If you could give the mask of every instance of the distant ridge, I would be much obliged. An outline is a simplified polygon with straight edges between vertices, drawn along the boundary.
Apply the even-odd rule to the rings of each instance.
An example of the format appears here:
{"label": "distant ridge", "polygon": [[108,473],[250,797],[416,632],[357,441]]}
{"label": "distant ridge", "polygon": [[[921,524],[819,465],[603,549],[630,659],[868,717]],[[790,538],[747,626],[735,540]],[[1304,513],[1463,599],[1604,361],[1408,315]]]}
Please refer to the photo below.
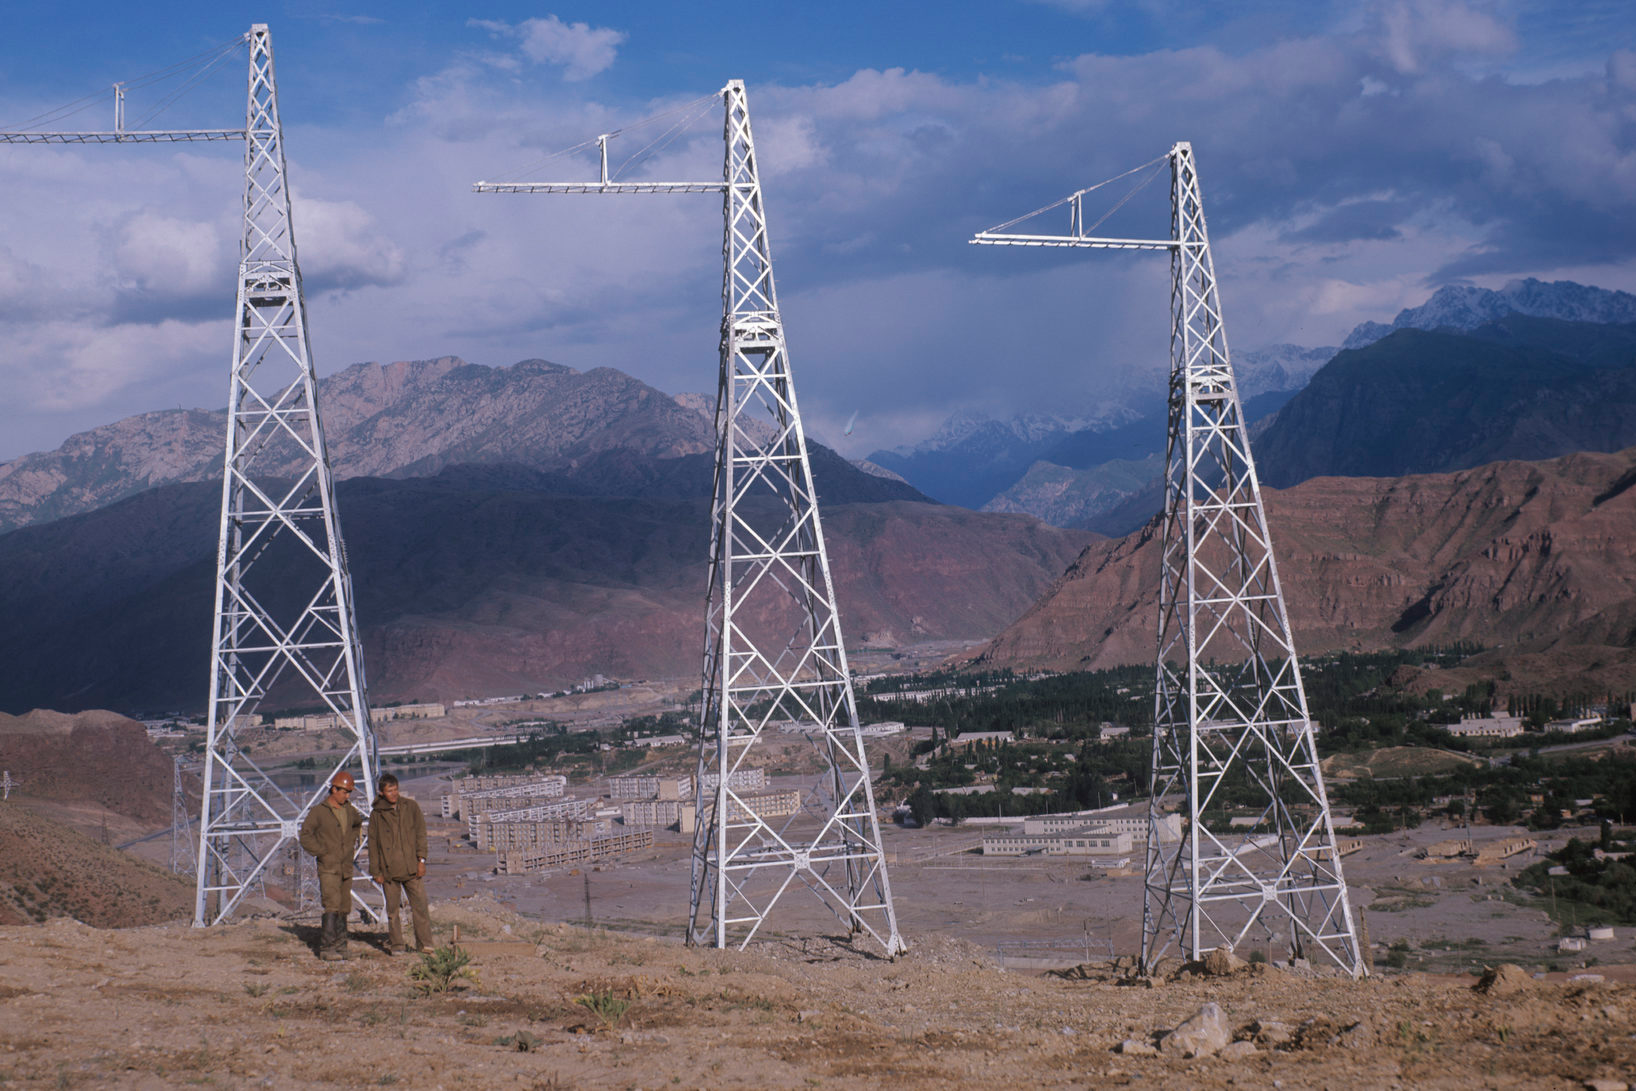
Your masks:
{"label": "distant ridge", "polygon": [[[536,358],[498,369],[447,357],[391,364],[361,363],[319,380],[319,402],[336,477],[427,476],[455,464],[507,464],[556,472],[617,452],[639,459],[662,460],[713,452],[713,402],[705,404],[696,395],[674,398],[614,368],[598,368],[584,372]],[[137,415],[71,437],[56,450],[26,455],[0,464],[0,532],[91,510],[158,485],[220,478],[226,411],[171,410]],[[263,459],[262,471],[276,474],[281,468],[278,457]],[[897,498],[920,496],[905,489]]]}
{"label": "distant ridge", "polygon": [[1447,329],[1469,331],[1513,314],[1575,322],[1613,324],[1636,323],[1636,295],[1566,281],[1546,282],[1529,278],[1511,281],[1499,290],[1465,286],[1440,287],[1422,306],[1402,310],[1390,324],[1366,322],[1355,327],[1342,344],[1343,349],[1360,349],[1395,331],[1407,328],[1423,330]]}

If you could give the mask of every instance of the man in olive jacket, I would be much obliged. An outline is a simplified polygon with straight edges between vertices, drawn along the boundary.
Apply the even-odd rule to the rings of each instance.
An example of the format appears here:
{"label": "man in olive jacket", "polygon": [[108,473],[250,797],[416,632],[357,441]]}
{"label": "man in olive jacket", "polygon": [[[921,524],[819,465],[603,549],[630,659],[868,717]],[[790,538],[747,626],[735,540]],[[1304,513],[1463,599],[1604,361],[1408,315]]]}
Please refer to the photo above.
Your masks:
{"label": "man in olive jacket", "polygon": [[407,893],[413,924],[417,951],[429,951],[433,947],[427,900],[423,882],[428,851],[426,827],[421,808],[413,799],[400,795],[397,777],[390,774],[381,776],[369,823],[368,857],[370,876],[384,889],[388,928],[389,951],[395,954],[405,950],[400,911],[400,897]]}
{"label": "man in olive jacket", "polygon": [[317,859],[317,868],[323,913],[318,955],[323,960],[346,959],[346,919],[351,907],[351,885],[354,858],[361,838],[364,817],[349,801],[355,786],[353,777],[344,770],[336,773],[331,782],[328,796],[308,810],[302,825],[299,838],[302,848]]}

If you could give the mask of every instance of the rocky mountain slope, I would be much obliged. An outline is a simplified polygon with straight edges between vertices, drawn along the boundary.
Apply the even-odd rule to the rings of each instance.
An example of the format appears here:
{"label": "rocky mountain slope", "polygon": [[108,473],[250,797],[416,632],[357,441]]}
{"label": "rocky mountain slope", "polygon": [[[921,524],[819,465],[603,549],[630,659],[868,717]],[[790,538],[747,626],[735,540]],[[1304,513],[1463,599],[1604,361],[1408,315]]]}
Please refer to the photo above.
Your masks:
{"label": "rocky mountain slope", "polygon": [[[1504,646],[1508,654],[1546,651],[1577,656],[1580,674],[1606,689],[1636,685],[1636,663],[1629,651],[1636,635],[1636,449],[1609,454],[1578,454],[1544,462],[1501,462],[1458,473],[1397,478],[1319,478],[1287,490],[1265,490],[1267,510],[1297,648],[1302,651],[1451,643],[1460,640]],[[1051,592],[988,647],[981,658],[989,664],[1020,668],[1080,669],[1151,661],[1155,641],[1159,542],[1156,521],[1134,535],[1089,545]]]}
{"label": "rocky mountain slope", "polygon": [[[687,677],[698,671],[709,524],[708,458],[624,461],[616,452],[581,464],[592,481],[520,467],[452,467],[434,478],[351,479],[337,488],[372,690],[378,697],[449,697],[557,688],[594,672],[620,677]],[[206,690],[217,487],[201,484],[164,486],[87,514],[0,536],[0,613],[16,622],[0,628],[0,654],[13,668],[0,678],[0,708],[198,709]],[[1028,517],[978,514],[929,504],[885,499],[906,487],[860,473],[836,457],[829,478],[816,471],[845,633],[854,643],[887,644],[938,638],[982,639],[1002,629],[1042,593],[1083,547],[1087,534],[1048,527]]]}
{"label": "rocky mountain slope", "polygon": [[1452,285],[1439,288],[1423,305],[1402,310],[1390,324],[1366,322],[1354,328],[1342,344],[1343,349],[1359,349],[1401,329],[1469,331],[1514,314],[1572,322],[1603,324],[1623,324],[1636,322],[1636,295],[1588,286],[1569,281],[1545,282],[1530,278],[1510,282],[1498,291],[1466,285]]}
{"label": "rocky mountain slope", "polygon": [[1381,476],[1461,470],[1501,459],[1543,459],[1581,450],[1618,450],[1636,443],[1636,326],[1576,323],[1514,315],[1467,333],[1402,329],[1362,349],[1343,351],[1285,406],[1254,442],[1258,468],[1263,482],[1282,487],[1320,475]]}
{"label": "rocky mountain slope", "polygon": [[[319,401],[336,476],[425,476],[456,463],[507,463],[554,471],[614,450],[659,459],[712,451],[712,420],[702,412],[610,367],[583,372],[537,359],[498,369],[446,358],[389,364],[359,364],[319,381]],[[220,478],[226,411],[176,410],[137,415],[72,437],[55,451],[32,454],[0,464],[0,532],[89,510],[158,485]],[[294,465],[287,457],[265,459],[262,470],[274,475]]]}

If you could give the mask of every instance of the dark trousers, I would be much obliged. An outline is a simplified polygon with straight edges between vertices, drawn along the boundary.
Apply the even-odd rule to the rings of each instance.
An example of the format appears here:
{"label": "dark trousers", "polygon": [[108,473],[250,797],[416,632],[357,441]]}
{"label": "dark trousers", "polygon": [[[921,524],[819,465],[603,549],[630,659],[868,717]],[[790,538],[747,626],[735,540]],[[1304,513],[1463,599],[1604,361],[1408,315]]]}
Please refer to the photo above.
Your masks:
{"label": "dark trousers", "polygon": [[427,897],[425,892],[423,879],[418,876],[400,880],[386,879],[383,884],[388,925],[388,942],[396,947],[404,944],[400,905],[400,896],[406,893],[412,918],[416,947],[429,949],[433,946]]}

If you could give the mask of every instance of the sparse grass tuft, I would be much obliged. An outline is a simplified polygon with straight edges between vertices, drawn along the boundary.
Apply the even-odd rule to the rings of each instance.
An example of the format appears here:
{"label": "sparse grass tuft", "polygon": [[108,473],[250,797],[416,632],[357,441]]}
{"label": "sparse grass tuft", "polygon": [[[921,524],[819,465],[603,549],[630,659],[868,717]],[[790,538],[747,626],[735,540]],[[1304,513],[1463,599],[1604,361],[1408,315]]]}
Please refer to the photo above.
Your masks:
{"label": "sparse grass tuft", "polygon": [[577,997],[574,1002],[595,1014],[605,1029],[613,1029],[621,1022],[630,1009],[632,1001],[615,995],[612,989],[602,989]]}

